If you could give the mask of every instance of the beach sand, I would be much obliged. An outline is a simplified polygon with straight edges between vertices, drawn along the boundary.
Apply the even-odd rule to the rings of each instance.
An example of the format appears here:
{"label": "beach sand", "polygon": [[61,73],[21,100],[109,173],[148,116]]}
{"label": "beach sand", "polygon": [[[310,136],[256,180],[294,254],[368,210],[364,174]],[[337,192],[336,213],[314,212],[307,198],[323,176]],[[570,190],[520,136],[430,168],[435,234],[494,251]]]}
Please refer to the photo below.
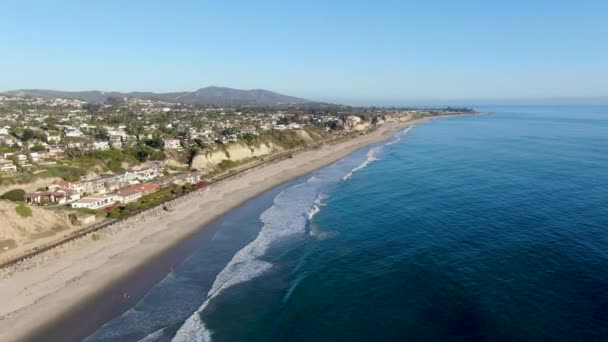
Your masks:
{"label": "beach sand", "polygon": [[[87,238],[72,242],[5,270],[0,281],[0,341],[32,340],[33,333],[44,327],[52,326],[65,318],[66,313],[74,310],[95,311],[94,307],[83,308],[83,303],[87,303],[130,273],[155,260],[223,214],[265,191],[336,161],[363,147],[386,139],[399,130],[429,120],[418,119],[413,121],[387,124],[369,133],[340,143],[298,153],[291,158],[278,161],[249,170],[231,179],[213,184],[206,188],[172,202],[170,211],[155,209],[138,215],[104,230],[95,239]],[[83,338],[65,331],[64,341]]]}

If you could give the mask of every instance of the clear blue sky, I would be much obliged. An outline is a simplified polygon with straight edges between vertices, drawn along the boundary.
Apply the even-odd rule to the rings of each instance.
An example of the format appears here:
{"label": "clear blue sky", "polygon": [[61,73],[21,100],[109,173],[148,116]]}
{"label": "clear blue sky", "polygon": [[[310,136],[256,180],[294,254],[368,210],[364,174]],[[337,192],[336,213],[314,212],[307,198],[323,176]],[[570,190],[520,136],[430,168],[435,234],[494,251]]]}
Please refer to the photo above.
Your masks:
{"label": "clear blue sky", "polygon": [[450,100],[608,96],[608,1],[533,1],[468,1],[464,0],[426,1],[241,1],[33,1],[21,0],[2,3],[0,26],[0,90],[24,88],[46,88],[66,90],[173,91],[193,90],[210,84],[244,89],[263,88],[307,98],[355,103],[384,104],[446,99]]}

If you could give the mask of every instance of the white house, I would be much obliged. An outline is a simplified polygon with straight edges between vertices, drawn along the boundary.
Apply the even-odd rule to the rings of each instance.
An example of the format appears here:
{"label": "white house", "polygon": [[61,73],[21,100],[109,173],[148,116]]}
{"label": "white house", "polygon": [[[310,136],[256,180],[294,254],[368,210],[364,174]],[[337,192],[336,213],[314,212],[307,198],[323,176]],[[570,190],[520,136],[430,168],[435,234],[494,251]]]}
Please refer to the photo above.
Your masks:
{"label": "white house", "polygon": [[13,173],[17,171],[17,169],[16,165],[14,165],[12,161],[8,160],[0,160],[0,172],[5,173]]}
{"label": "white house", "polygon": [[127,204],[135,201],[140,198],[141,198],[142,194],[141,192],[133,190],[127,189],[125,190],[119,191],[116,195],[118,199],[118,203],[119,202],[123,204]]}
{"label": "white house", "polygon": [[64,133],[66,137],[82,137],[83,135],[83,134],[80,130],[73,128],[69,127],[71,128],[65,128]]}
{"label": "white house", "polygon": [[149,167],[151,168],[146,168],[134,172],[137,179],[142,182],[147,182],[152,180],[159,176],[159,169],[154,167]]}
{"label": "white house", "polygon": [[94,141],[93,144],[93,149],[98,150],[106,150],[110,149],[110,146],[108,141]]}
{"label": "white house", "polygon": [[37,162],[43,159],[44,155],[40,153],[36,152],[30,152],[30,156],[33,162]]}
{"label": "white house", "polygon": [[48,132],[46,132],[47,141],[50,143],[56,143],[60,141],[61,140],[61,136],[57,134],[57,135],[52,134]]}
{"label": "white house", "polygon": [[103,195],[99,195],[86,197],[69,204],[73,208],[78,208],[97,209],[105,207],[113,204],[119,200],[119,197],[115,194],[107,194]]}
{"label": "white house", "polygon": [[176,149],[181,148],[180,141],[177,139],[164,139],[164,147],[167,149]]}

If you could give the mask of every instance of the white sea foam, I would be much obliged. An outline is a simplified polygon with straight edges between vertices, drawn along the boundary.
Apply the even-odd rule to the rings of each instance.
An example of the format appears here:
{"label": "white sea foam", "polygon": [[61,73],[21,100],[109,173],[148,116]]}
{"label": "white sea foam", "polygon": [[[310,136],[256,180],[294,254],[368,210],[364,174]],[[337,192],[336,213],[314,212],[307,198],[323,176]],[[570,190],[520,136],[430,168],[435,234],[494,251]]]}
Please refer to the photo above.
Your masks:
{"label": "white sea foam", "polygon": [[415,125],[414,125],[407,127],[407,128],[400,132],[395,135],[395,139],[385,144],[384,146],[389,146],[394,144],[400,141],[402,137],[408,133],[411,129],[415,127]]}
{"label": "white sea foam", "polygon": [[312,208],[308,211],[306,215],[309,221],[311,221],[315,215],[319,212],[324,205],[325,207],[325,203],[324,201],[327,197],[324,193],[319,193],[316,200],[314,202]]}
{"label": "white sea foam", "polygon": [[395,135],[393,140],[384,144],[385,145],[375,147],[370,149],[367,154],[367,159],[362,163],[353,169],[349,172],[343,177],[343,181],[350,179],[355,173],[363,169],[375,161],[379,160],[378,154],[382,151],[384,146],[389,146],[394,144],[400,141],[402,137],[410,131],[414,126],[410,126]]}
{"label": "white sea foam", "polygon": [[353,169],[345,175],[342,179],[345,181],[349,179],[353,176],[354,173],[363,169],[373,162],[380,159],[377,157],[377,153],[379,153],[382,149],[381,145],[380,147],[375,147],[370,149],[367,154],[367,159],[362,163]]}
{"label": "white sea foam", "polygon": [[[219,273],[200,308],[187,319],[173,338],[174,342],[189,341],[211,341],[212,333],[205,325],[201,318],[201,314],[213,299],[232,286],[248,281],[257,277],[272,268],[272,264],[262,259],[272,243],[280,239],[296,234],[306,233],[307,225],[324,205],[325,195],[320,192],[330,184],[336,184],[343,180],[347,180],[356,172],[378,159],[378,154],[384,146],[396,143],[397,139],[382,146],[373,147],[368,151],[366,160],[344,175],[344,164],[350,165],[351,161],[346,158],[338,162],[331,167],[323,169],[313,174],[306,182],[295,185],[283,191],[275,198],[273,206],[267,210],[260,216],[263,226],[256,239],[235,254],[226,267]],[[320,232],[317,227],[311,227],[311,235],[316,236],[320,240],[336,236],[337,232]],[[395,138],[398,139],[412,127],[410,127]]]}
{"label": "white sea foam", "polygon": [[204,311],[212,299],[216,297],[229,287],[254,279],[270,269],[272,264],[261,259],[273,242],[295,234],[301,234],[306,232],[307,222],[319,211],[325,195],[320,194],[318,189],[323,186],[323,180],[318,177],[313,176],[305,183],[301,183],[283,191],[275,198],[273,206],[267,210],[260,216],[263,226],[256,239],[235,254],[230,262],[217,276],[204,302],[198,310],[187,319],[174,337],[172,341],[211,341],[211,331],[206,328],[199,314]]}

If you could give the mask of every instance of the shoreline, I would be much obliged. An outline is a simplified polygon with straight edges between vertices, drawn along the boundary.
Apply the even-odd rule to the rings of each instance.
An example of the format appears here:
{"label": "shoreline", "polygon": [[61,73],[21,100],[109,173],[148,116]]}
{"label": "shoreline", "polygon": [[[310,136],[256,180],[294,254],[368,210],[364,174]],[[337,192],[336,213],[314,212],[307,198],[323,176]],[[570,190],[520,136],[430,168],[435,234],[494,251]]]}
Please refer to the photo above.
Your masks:
{"label": "shoreline", "polygon": [[[42,254],[44,265],[18,272],[9,277],[0,279],[0,300],[4,303],[0,311],[0,340],[50,340],[54,335],[64,341],[81,340],[109,319],[132,307],[147,290],[166,275],[175,262],[185,258],[193,251],[186,247],[190,239],[205,230],[206,226],[233,209],[271,189],[330,164],[364,147],[387,139],[399,130],[445,116],[440,116],[387,124],[369,133],[338,143],[294,154],[292,158],[280,160],[254,168],[227,180],[213,184],[206,188],[176,200],[169,212],[158,209],[145,212],[118,224],[124,227],[104,235],[103,239],[72,248],[66,247],[67,251],[48,251],[56,256],[49,263]],[[117,289],[133,287],[125,304],[117,294]],[[103,307],[90,310],[93,303],[101,304],[99,298],[104,298]]]}

